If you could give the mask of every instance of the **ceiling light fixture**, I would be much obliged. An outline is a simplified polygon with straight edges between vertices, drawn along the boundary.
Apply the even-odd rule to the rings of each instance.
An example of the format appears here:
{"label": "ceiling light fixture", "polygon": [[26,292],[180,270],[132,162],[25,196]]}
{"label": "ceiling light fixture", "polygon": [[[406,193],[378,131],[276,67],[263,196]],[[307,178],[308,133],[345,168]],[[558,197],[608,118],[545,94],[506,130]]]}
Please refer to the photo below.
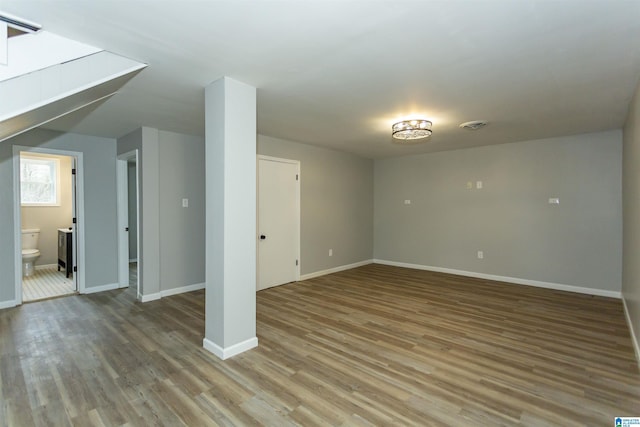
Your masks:
{"label": "ceiling light fixture", "polygon": [[392,129],[392,138],[405,141],[408,140],[416,140],[430,137],[432,133],[431,126],[432,128],[432,121],[421,119],[416,119],[412,120],[406,120],[393,124]]}

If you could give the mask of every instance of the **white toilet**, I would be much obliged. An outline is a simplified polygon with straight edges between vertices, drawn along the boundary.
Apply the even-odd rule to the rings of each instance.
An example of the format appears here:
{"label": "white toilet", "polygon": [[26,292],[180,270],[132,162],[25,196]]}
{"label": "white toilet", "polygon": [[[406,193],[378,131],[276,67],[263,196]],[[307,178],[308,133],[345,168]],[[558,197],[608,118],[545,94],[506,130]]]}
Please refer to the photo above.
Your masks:
{"label": "white toilet", "polygon": [[40,251],[37,249],[40,231],[40,229],[22,229],[22,247],[23,277],[33,276],[35,267],[35,262],[40,255]]}

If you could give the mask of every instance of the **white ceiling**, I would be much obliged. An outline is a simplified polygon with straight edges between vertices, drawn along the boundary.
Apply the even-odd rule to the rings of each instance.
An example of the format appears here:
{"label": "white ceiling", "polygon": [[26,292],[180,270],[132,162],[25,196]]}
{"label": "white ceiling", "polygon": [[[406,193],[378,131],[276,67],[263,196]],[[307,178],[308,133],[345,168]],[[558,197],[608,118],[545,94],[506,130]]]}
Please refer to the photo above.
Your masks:
{"label": "white ceiling", "polygon": [[[90,112],[53,123],[55,129],[118,138],[142,125],[191,134],[204,134],[203,87],[225,75],[258,88],[258,132],[265,135],[334,148],[374,158],[469,147],[620,128],[624,122],[629,102],[640,75],[640,1],[599,0],[587,1],[474,0],[460,1],[268,1],[234,1],[0,0],[0,10],[40,23],[47,30],[149,64],[148,68],[126,85],[119,94]],[[433,135],[425,145],[401,146],[392,143],[389,130],[394,120],[417,116],[433,120]],[[488,127],[474,132],[457,128],[461,121],[489,120]]]}

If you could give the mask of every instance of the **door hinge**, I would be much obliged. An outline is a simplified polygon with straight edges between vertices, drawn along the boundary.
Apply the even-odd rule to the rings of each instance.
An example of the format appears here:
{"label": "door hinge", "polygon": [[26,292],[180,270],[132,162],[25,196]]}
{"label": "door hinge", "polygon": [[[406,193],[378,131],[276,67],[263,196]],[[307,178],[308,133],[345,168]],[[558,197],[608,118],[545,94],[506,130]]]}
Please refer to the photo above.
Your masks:
{"label": "door hinge", "polygon": [[72,221],[73,224],[76,224],[77,222],[76,218],[73,218]]}
{"label": "door hinge", "polygon": [[296,266],[298,266],[299,262],[300,261],[296,260]]}
{"label": "door hinge", "polygon": [[77,270],[77,266],[74,266],[73,269],[74,273],[75,272],[79,271]]}
{"label": "door hinge", "polygon": [[299,179],[299,175],[297,173],[296,175],[296,181],[300,180]]}
{"label": "door hinge", "polygon": [[76,170],[74,167],[71,171],[72,175],[76,175]]}

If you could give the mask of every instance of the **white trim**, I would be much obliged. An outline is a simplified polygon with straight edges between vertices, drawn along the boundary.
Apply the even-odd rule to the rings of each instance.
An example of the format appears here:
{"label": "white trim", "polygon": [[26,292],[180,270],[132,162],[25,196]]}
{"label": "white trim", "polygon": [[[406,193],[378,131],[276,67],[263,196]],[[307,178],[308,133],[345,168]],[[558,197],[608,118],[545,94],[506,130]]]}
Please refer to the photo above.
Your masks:
{"label": "white trim", "polygon": [[0,309],[10,308],[18,306],[18,304],[16,300],[10,300],[8,301],[0,301]]}
{"label": "white trim", "polygon": [[490,280],[537,287],[570,292],[621,299],[621,292],[601,289],[589,288],[550,282],[546,282],[512,277],[487,274],[447,268],[437,267],[407,263],[393,261],[374,259],[374,263],[393,266],[438,272]]}
{"label": "white trim", "polygon": [[147,295],[141,295],[139,299],[142,303],[158,300],[164,297],[200,290],[205,288],[205,283],[199,283],[170,289]]}
{"label": "white trim", "polygon": [[22,303],[22,277],[21,230],[22,226],[21,221],[20,167],[20,149],[13,145],[13,165],[14,169],[13,173],[14,187],[14,193],[13,197],[14,207],[14,217],[13,219],[14,225],[14,284],[15,288],[14,293],[15,303]]}
{"label": "white trim", "polygon": [[318,277],[325,275],[350,269],[355,268],[373,263],[375,260],[370,259],[350,264],[336,267],[311,273],[305,274],[300,277],[300,281]]}
{"label": "white trim", "polygon": [[626,320],[630,330],[632,342],[637,363],[640,370],[640,346],[637,339],[636,332],[634,329],[633,324],[630,317],[626,301],[624,297],[622,299],[624,310]]}
{"label": "white trim", "polygon": [[83,290],[82,294],[90,294],[107,291],[114,290],[119,288],[118,283],[111,283],[113,284],[109,284],[92,287],[87,287]]}
{"label": "white trim", "polygon": [[197,283],[199,284],[194,284],[166,290],[160,292],[161,297],[166,297],[179,294],[205,289],[205,283]]}
{"label": "white trim", "polygon": [[137,264],[137,258],[133,258],[135,259],[129,259],[129,263],[133,263],[136,262]]}
{"label": "white trim", "polygon": [[58,264],[48,264],[44,265],[37,265],[33,268],[36,270],[51,269],[55,267],[58,267]]}
{"label": "white trim", "polygon": [[140,295],[140,299],[139,297],[140,302],[144,303],[161,299],[162,296],[160,292],[157,292],[159,293],[155,293],[146,295]]}
{"label": "white trim", "polygon": [[215,355],[220,359],[225,360],[229,358],[254,348],[258,346],[258,337],[252,337],[252,338],[228,347],[224,348],[211,341],[206,338],[203,339],[203,347],[207,350]]}
{"label": "white trim", "polygon": [[129,245],[128,232],[124,230],[128,227],[128,216],[127,165],[126,154],[117,156],[116,169],[117,199],[116,203],[117,215],[117,230],[118,254],[118,282],[120,288],[129,287]]}
{"label": "white trim", "polygon": [[281,158],[263,155],[257,155],[257,156],[259,160],[264,160],[277,162],[284,163],[299,165],[300,161],[298,160]]}

